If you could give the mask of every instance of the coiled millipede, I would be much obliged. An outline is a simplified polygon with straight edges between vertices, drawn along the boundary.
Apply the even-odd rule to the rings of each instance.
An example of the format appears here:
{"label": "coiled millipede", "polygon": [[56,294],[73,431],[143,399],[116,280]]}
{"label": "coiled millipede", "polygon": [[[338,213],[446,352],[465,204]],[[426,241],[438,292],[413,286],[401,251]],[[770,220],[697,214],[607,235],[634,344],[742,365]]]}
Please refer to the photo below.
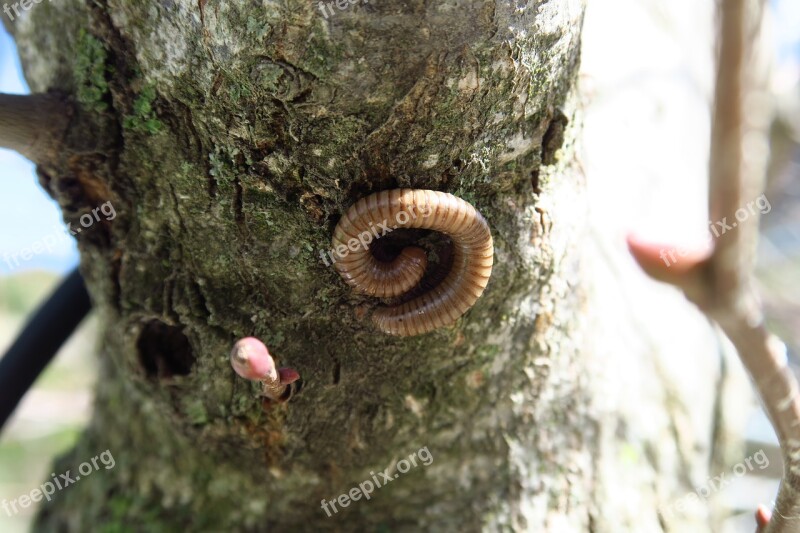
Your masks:
{"label": "coiled millipede", "polygon": [[487,285],[493,266],[493,241],[489,227],[483,216],[469,203],[451,194],[430,190],[396,189],[372,194],[357,201],[342,217],[335,229],[332,242],[335,254],[330,254],[341,277],[358,292],[380,298],[400,297],[419,287],[428,263],[426,252],[417,246],[406,247],[391,262],[377,259],[369,247],[373,239],[379,239],[391,231],[400,228],[433,230],[447,235],[452,241],[452,266],[442,281],[431,289],[402,303],[379,307],[371,317],[377,328],[390,335],[405,336],[419,335],[454,323],[475,304]]}

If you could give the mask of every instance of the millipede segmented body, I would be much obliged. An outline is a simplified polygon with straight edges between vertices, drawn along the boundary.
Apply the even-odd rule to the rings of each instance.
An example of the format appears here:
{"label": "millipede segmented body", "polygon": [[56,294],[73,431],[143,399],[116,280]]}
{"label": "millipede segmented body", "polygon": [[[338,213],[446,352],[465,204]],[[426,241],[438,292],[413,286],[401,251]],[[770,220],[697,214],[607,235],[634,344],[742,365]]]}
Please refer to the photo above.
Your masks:
{"label": "millipede segmented body", "polygon": [[403,303],[378,308],[373,314],[372,320],[380,330],[390,335],[407,336],[422,334],[455,323],[481,296],[489,280],[493,263],[493,241],[489,227],[483,216],[469,203],[450,194],[431,190],[396,189],[375,193],[359,200],[346,212],[337,225],[333,237],[334,261],[335,267],[346,282],[359,292],[379,298],[392,298],[406,294],[421,282],[427,266],[426,252],[419,247],[409,246],[390,262],[384,262],[376,258],[369,247],[370,243],[399,228],[426,229],[444,233],[453,241],[452,266],[442,282],[423,294]]}

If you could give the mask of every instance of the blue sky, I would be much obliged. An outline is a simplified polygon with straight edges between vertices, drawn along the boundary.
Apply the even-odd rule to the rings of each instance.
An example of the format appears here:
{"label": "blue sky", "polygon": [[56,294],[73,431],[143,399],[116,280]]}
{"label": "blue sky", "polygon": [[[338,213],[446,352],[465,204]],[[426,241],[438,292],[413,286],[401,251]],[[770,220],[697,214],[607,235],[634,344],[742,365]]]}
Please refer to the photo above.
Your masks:
{"label": "blue sky", "polygon": [[[39,186],[31,163],[12,152],[0,149],[0,232],[0,277],[26,270],[43,269],[63,273],[78,263],[78,255],[74,240],[62,237],[65,229],[58,207]],[[800,0],[772,0],[776,13],[775,34],[778,60],[782,64],[800,65]],[[21,74],[16,49],[13,42],[0,23],[0,92],[22,94],[29,92]],[[46,240],[58,240],[51,252],[34,254],[27,260],[20,258],[16,261],[9,257]]]}
{"label": "blue sky", "polygon": [[774,0],[770,2],[776,13],[775,34],[778,51],[778,61],[783,64],[788,62],[792,62],[797,66],[800,62],[800,2],[797,0]]}
{"label": "blue sky", "polygon": [[[57,205],[39,186],[32,163],[14,153],[0,148],[0,277],[29,269],[44,269],[63,273],[79,262],[77,250],[73,238],[65,239],[63,235],[65,227]],[[12,40],[0,25],[0,92],[19,94],[29,93],[28,88],[21,76],[16,49]],[[15,261],[10,257],[46,238],[50,242],[57,236],[57,243],[49,253],[33,254],[28,261],[20,258]]]}

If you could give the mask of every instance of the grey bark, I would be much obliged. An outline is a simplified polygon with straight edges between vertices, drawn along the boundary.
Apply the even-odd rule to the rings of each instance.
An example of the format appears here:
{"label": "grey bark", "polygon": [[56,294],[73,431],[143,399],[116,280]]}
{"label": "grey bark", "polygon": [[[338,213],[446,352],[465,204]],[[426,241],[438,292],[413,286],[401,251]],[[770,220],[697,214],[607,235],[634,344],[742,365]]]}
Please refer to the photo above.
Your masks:
{"label": "grey bark", "polygon": [[[39,166],[43,185],[61,203],[68,221],[110,200],[118,217],[80,235],[81,265],[102,322],[101,374],[93,420],[78,446],[54,467],[59,473],[109,448],[117,466],[87,478],[60,494],[39,516],[38,528],[131,530],[414,530],[650,531],[678,523],[701,528],[705,517],[659,517],[659,508],[673,496],[689,461],[708,462],[710,451],[692,445],[705,436],[670,433],[675,421],[666,415],[660,444],[626,433],[624,414],[610,415],[597,406],[602,388],[592,378],[592,325],[582,317],[598,313],[585,288],[590,279],[580,261],[585,226],[584,183],[575,155],[579,120],[576,92],[583,4],[573,0],[510,2],[499,0],[368,2],[323,15],[315,4],[291,0],[255,2],[66,1],[40,4],[12,25],[29,81],[35,91],[58,90],[70,95],[79,111],[63,155]],[[445,190],[472,202],[491,223],[497,262],[487,292],[456,327],[413,338],[388,338],[372,329],[367,312],[376,303],[354,295],[318,255],[328,249],[336,219],[356,198],[395,186]],[[300,371],[303,387],[285,406],[262,405],[257,386],[236,377],[226,357],[235,339],[252,334],[264,340],[280,364]],[[434,463],[416,468],[329,519],[320,506],[425,446]],[[645,508],[633,508],[614,493],[619,482],[612,473],[629,459],[620,451],[628,438],[651,455],[633,468]],[[435,258],[440,241],[427,236],[422,241]],[[715,395],[697,410],[711,414]],[[659,463],[661,443],[669,450],[667,463]]]}

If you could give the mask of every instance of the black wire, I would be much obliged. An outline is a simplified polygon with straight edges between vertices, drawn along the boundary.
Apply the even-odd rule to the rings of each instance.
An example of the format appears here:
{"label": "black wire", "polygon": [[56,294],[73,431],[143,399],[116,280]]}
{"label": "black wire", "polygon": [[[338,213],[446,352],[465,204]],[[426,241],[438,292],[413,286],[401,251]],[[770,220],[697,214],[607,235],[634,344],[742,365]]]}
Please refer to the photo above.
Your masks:
{"label": "black wire", "polygon": [[38,310],[0,361],[0,431],[21,399],[73,331],[88,313],[92,306],[82,277],[77,269],[70,273],[42,306]]}

